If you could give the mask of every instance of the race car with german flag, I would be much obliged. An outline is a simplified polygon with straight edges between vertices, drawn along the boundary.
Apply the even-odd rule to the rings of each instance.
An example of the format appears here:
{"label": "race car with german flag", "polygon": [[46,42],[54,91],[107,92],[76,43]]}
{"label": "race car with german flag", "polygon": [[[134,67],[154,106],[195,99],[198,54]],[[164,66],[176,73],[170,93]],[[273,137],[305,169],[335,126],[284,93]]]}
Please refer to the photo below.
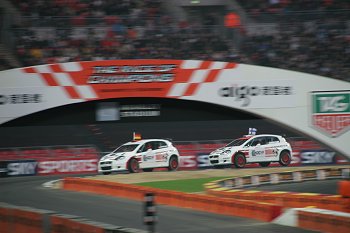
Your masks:
{"label": "race car with german flag", "polygon": [[259,163],[263,167],[267,167],[273,162],[277,162],[283,166],[287,166],[291,163],[292,159],[292,150],[291,146],[283,136],[271,134],[264,134],[256,135],[256,128],[250,128],[249,131],[251,133],[240,138],[234,140],[225,146],[221,148],[217,149],[209,154],[209,160],[212,165],[217,167],[225,165],[233,165],[237,168],[243,168],[246,164],[251,163]]}
{"label": "race car with german flag", "polygon": [[170,140],[162,139],[142,139],[138,136],[135,140],[135,134],[134,136],[134,140],[126,143],[120,146],[116,149],[110,153],[106,155],[101,158],[98,164],[98,172],[106,175],[112,172],[123,171],[128,171],[131,173],[135,173],[140,171],[141,169],[146,172],[152,171],[155,168],[166,168],[170,171],[174,171],[178,169],[179,165],[179,154],[178,150],[174,147]]}

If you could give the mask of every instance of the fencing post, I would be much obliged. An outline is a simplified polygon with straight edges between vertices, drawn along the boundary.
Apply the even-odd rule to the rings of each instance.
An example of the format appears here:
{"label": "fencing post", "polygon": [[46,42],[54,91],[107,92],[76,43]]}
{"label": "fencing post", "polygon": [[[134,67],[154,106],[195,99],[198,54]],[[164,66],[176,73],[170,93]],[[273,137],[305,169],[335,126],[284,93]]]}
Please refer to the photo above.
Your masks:
{"label": "fencing post", "polygon": [[155,226],[157,218],[156,213],[156,209],[154,199],[154,194],[152,193],[146,193],[144,197],[144,224],[148,226],[148,230],[150,233],[154,233],[155,231]]}

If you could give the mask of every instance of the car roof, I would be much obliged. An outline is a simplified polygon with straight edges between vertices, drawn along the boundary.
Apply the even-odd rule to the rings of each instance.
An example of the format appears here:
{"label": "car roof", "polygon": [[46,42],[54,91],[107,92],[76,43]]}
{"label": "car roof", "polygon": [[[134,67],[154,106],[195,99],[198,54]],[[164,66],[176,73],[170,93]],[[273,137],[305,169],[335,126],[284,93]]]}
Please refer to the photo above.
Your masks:
{"label": "car roof", "polygon": [[164,139],[141,139],[143,140],[139,140],[131,141],[123,144],[142,144],[147,142],[156,141],[162,141],[169,142],[168,140]]}
{"label": "car roof", "polygon": [[269,134],[260,134],[256,135],[245,135],[242,137],[236,139],[247,139],[245,140],[252,138],[260,137],[265,136],[282,137],[281,135]]}

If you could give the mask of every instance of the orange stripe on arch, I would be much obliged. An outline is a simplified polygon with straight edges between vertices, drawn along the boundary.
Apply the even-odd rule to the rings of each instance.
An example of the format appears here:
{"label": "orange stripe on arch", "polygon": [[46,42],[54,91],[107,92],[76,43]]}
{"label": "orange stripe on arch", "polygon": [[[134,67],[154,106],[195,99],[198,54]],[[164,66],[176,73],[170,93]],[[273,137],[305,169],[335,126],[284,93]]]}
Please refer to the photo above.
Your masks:
{"label": "orange stripe on arch", "polygon": [[70,98],[75,99],[80,99],[80,95],[78,93],[75,89],[74,87],[70,86],[64,86],[65,91],[66,91]]}
{"label": "orange stripe on arch", "polygon": [[184,94],[182,95],[185,96],[190,96],[194,95],[195,91],[198,89],[199,83],[191,83]]}
{"label": "orange stripe on arch", "polygon": [[48,86],[58,86],[58,84],[51,74],[49,73],[42,73],[40,74]]}
{"label": "orange stripe on arch", "polygon": [[63,71],[60,65],[58,64],[51,64],[50,66],[51,70],[55,73],[59,73],[63,72]]}
{"label": "orange stripe on arch", "polygon": [[22,70],[26,73],[37,73],[35,69],[32,67],[27,67]]}
{"label": "orange stripe on arch", "polygon": [[212,61],[203,61],[202,64],[201,64],[199,69],[208,69],[209,67],[212,63]]}
{"label": "orange stripe on arch", "polygon": [[208,75],[204,82],[215,82],[218,76],[219,71],[222,71],[219,69],[214,69],[216,70],[211,70]]}
{"label": "orange stripe on arch", "polygon": [[226,67],[223,69],[232,69],[237,67],[237,63],[227,63]]}

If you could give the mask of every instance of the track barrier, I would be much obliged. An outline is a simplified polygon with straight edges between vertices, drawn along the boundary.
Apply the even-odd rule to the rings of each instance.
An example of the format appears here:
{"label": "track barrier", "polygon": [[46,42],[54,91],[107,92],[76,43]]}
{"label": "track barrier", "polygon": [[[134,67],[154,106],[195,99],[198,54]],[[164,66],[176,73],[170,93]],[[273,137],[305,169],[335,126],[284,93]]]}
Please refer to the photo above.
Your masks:
{"label": "track barrier", "polygon": [[[205,185],[206,194],[191,194],[174,191],[157,189],[156,188],[140,187],[135,185],[81,178],[65,178],[63,181],[63,188],[67,190],[76,191],[90,192],[141,201],[146,193],[151,192],[155,194],[155,200],[158,204],[162,204],[225,215],[250,218],[268,222],[272,221],[281,215],[285,208],[294,208],[315,207],[309,209],[323,209],[323,211],[346,213],[350,208],[350,198],[339,195],[329,195],[310,193],[278,192],[272,192],[253,190],[243,190],[236,187],[257,186],[265,183],[301,182],[305,180],[322,180],[328,178],[342,178],[345,169],[348,171],[348,168],[328,168],[330,169],[300,171],[296,172],[286,172],[282,174],[260,175],[241,177],[211,182]],[[332,216],[328,216],[328,220],[323,221],[324,216],[319,213],[310,211],[306,213],[300,211],[299,214],[306,218],[298,217],[301,227],[313,230],[317,224],[330,232],[335,232],[334,227],[348,230],[339,232],[348,232],[349,219],[343,216],[339,217]],[[337,225],[333,224],[337,221]]]}
{"label": "track barrier", "polygon": [[14,232],[33,233],[146,233],[146,231],[130,228],[97,222],[77,216],[70,215],[58,214],[52,211],[37,209],[28,207],[11,205],[6,203],[0,203],[0,233],[10,233]]}
{"label": "track barrier", "polygon": [[350,214],[341,212],[325,210],[321,209],[310,208],[308,209],[298,210],[298,227],[310,230],[324,232],[329,233],[350,232]]}
{"label": "track barrier", "polygon": [[219,214],[252,218],[263,221],[271,221],[281,213],[282,207],[274,203],[257,202],[250,200],[233,200],[226,198],[219,198],[211,195],[191,194],[180,192],[153,188],[141,187],[134,185],[103,181],[81,178],[74,178],[70,177],[63,180],[63,188],[67,190],[76,191],[90,192],[141,201],[146,193],[154,193],[155,197],[155,201],[159,204],[164,204],[178,207],[187,208]]}
{"label": "track barrier", "polygon": [[326,169],[297,171],[291,172],[284,172],[277,174],[265,174],[250,176],[238,177],[211,182],[205,185],[206,192],[210,195],[238,200],[252,200],[280,205],[286,208],[301,208],[309,206],[313,206],[319,208],[350,213],[350,181],[346,180],[339,182],[339,195],[329,195],[313,193],[279,192],[273,192],[253,190],[245,190],[244,187],[256,187],[262,184],[270,184],[283,183],[300,182],[314,180],[335,179],[346,178],[346,174],[349,174],[349,167],[335,167]]}

